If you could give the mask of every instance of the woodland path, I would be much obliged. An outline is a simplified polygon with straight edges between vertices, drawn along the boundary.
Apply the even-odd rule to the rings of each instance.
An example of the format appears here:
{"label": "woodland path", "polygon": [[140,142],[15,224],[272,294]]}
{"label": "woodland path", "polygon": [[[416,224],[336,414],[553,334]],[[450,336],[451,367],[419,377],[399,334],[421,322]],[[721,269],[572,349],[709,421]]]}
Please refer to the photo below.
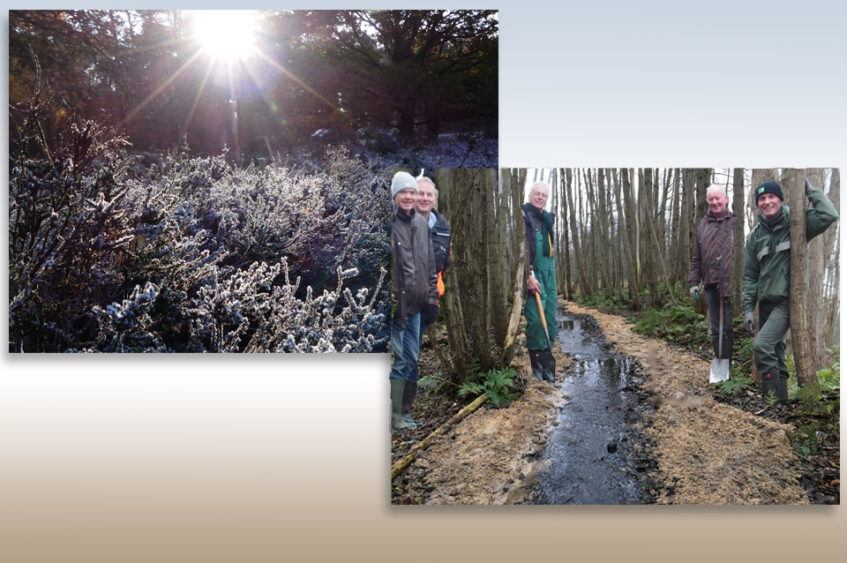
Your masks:
{"label": "woodland path", "polygon": [[[714,400],[708,388],[709,363],[661,341],[640,336],[624,318],[565,302],[569,313],[593,316],[613,350],[632,359],[642,368],[640,399],[650,401],[638,429],[650,441],[649,454],[653,460],[651,501],[662,504],[808,504],[806,493],[799,483],[801,475],[789,438],[790,426],[763,418]],[[415,493],[415,501],[430,504],[532,504],[533,489],[541,473],[550,469],[540,459],[559,409],[568,409],[567,398],[560,392],[562,371],[572,361],[557,350],[557,383],[553,385],[528,378],[524,396],[505,409],[482,409],[470,415],[421,453],[402,478]],[[512,362],[525,376],[529,376],[529,358],[524,352]]]}

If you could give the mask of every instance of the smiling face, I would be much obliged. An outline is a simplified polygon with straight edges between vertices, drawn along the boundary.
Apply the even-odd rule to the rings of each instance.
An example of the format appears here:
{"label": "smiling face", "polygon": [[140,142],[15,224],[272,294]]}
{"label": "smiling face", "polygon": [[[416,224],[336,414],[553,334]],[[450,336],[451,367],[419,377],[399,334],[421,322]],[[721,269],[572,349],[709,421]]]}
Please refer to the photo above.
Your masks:
{"label": "smiling face", "polygon": [[429,181],[422,180],[418,182],[418,192],[415,201],[415,210],[426,218],[434,207],[436,198],[434,185]]}
{"label": "smiling face", "polygon": [[758,197],[757,202],[758,207],[766,219],[773,219],[781,211],[782,201],[776,194],[766,193]]}
{"label": "smiling face", "polygon": [[713,215],[720,217],[726,212],[728,204],[728,197],[724,194],[718,191],[714,191],[707,194],[707,200],[709,208]]}
{"label": "smiling face", "polygon": [[395,203],[400,210],[407,212],[411,210],[414,207],[417,191],[411,188],[407,188],[402,190],[401,190],[395,195],[394,200]]}
{"label": "smiling face", "polygon": [[548,196],[548,192],[541,188],[535,188],[530,194],[529,201],[531,205],[537,209],[541,210],[545,208],[547,202]]}

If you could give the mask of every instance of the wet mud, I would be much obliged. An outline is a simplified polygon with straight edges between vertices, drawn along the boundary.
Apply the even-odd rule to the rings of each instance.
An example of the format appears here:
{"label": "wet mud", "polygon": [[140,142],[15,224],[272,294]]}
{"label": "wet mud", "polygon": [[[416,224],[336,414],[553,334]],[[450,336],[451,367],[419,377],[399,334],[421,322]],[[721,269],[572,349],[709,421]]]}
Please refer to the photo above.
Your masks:
{"label": "wet mud", "polygon": [[565,400],[541,457],[541,465],[545,470],[539,473],[532,501],[537,504],[641,504],[653,501],[650,491],[648,444],[637,426],[645,407],[639,407],[639,387],[643,377],[636,362],[612,349],[592,317],[570,313],[561,308],[557,318],[559,327],[558,342],[565,354],[573,359],[560,386]]}

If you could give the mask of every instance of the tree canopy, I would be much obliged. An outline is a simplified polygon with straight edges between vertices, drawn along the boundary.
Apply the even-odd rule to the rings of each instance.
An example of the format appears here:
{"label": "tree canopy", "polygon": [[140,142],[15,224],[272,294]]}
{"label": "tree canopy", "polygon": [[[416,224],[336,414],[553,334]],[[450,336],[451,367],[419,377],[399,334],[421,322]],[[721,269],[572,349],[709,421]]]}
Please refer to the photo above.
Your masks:
{"label": "tree canopy", "polygon": [[[351,135],[359,128],[396,128],[406,140],[416,135],[474,131],[496,134],[498,21],[495,12],[479,10],[329,11],[293,11],[255,12],[251,53],[242,57],[216,55],[197,32],[197,13],[181,11],[32,11],[10,10],[10,101],[13,106],[27,102],[39,81],[48,85],[62,112],[107,123],[125,132],[136,150],[160,150],[180,145],[202,154],[215,154],[225,146],[256,156],[304,143],[320,128]],[[46,125],[54,128],[64,115],[55,115]]]}

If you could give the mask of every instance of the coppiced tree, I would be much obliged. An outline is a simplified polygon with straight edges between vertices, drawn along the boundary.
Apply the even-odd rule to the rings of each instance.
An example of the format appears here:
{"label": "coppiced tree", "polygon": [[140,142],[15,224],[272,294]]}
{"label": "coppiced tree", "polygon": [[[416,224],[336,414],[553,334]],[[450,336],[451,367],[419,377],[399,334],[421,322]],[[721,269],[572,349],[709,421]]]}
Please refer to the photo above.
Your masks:
{"label": "coppiced tree", "polygon": [[[472,361],[476,362],[482,371],[502,366],[504,342],[512,310],[504,305],[504,289],[498,280],[505,279],[513,267],[505,253],[491,247],[496,241],[508,239],[508,222],[497,219],[498,209],[505,205],[503,201],[510,201],[516,178],[509,173],[504,173],[505,181],[497,188],[497,171],[493,169],[437,169],[436,182],[439,187],[439,199],[440,209],[450,223],[453,235],[451,267],[447,271],[446,290],[442,302],[448,337],[448,354],[444,359],[451,381],[460,385],[469,374]],[[510,214],[510,221],[514,221],[514,214]]]}

